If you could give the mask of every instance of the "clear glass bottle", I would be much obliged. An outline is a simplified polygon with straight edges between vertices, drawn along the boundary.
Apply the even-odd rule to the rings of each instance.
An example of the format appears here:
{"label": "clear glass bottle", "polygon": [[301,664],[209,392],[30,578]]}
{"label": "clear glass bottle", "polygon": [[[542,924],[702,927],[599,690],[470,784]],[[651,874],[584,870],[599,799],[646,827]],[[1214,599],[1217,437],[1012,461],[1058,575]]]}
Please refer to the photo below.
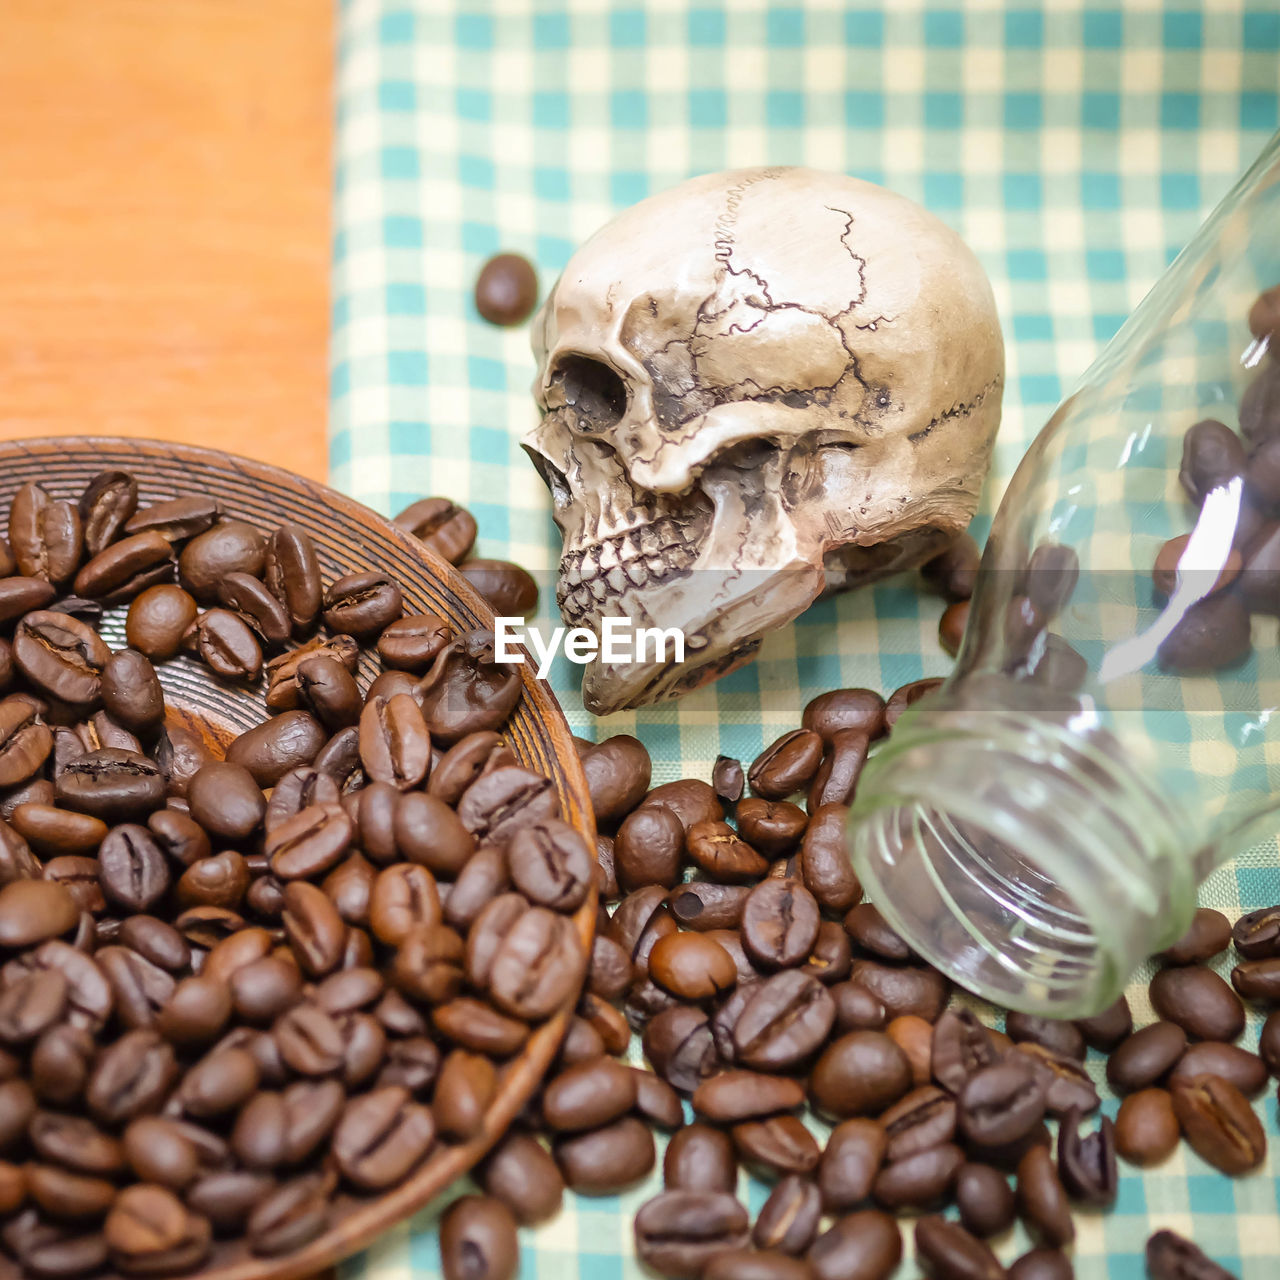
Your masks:
{"label": "clear glass bottle", "polygon": [[1058,1017],[1086,1016],[1113,1001],[1138,963],[1182,934],[1194,909],[1196,886],[1217,864],[1280,828],[1280,332],[1267,336],[1280,315],[1280,273],[1280,133],[1175,261],[1043,429],[1011,481],[991,531],[955,673],[904,715],[863,772],[850,821],[850,849],[869,896],[916,951],[974,992],[1010,1007]]}

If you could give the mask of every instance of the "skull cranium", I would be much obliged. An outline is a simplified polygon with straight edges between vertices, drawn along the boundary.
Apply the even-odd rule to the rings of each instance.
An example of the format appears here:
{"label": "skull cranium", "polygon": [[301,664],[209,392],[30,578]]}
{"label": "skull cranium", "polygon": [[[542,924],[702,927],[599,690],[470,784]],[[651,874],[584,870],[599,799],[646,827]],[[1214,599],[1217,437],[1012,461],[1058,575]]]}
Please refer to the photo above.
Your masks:
{"label": "skull cranium", "polygon": [[678,695],[753,657],[765,632],[795,617],[825,590],[853,586],[923,562],[973,517],[999,419],[1004,351],[990,285],[974,255],[942,222],[900,195],[852,178],[798,168],[758,168],[698,177],[624,211],[576,251],[534,322],[535,397],[544,416],[523,443],[550,487],[564,541],[557,595],[565,621],[598,629],[603,616],[625,616],[640,626],[680,627],[687,637],[685,662],[591,663],[584,674],[584,702],[598,714]]}

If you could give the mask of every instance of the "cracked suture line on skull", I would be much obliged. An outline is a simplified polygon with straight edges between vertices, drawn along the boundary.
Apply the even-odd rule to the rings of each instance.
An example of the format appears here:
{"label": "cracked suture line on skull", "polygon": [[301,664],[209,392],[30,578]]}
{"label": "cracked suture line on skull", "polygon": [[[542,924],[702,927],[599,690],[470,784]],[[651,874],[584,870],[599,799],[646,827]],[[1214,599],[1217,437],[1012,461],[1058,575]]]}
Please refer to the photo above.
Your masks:
{"label": "cracked suture line on skull", "polygon": [[967,417],[983,404],[990,393],[1002,384],[1002,377],[997,376],[966,402],[954,404],[937,415],[924,427],[908,436],[909,441],[913,444],[917,444],[931,434],[935,428],[945,422]]}

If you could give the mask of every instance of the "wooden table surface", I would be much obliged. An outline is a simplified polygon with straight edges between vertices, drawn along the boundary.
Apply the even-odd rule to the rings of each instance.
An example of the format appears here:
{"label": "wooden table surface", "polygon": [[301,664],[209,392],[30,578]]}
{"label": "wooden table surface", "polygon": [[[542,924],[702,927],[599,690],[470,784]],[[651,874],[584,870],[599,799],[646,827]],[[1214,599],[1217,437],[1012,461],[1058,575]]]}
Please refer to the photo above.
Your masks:
{"label": "wooden table surface", "polygon": [[333,0],[4,0],[0,7],[0,436],[101,433],[176,439],[249,454],[319,479],[325,475]]}

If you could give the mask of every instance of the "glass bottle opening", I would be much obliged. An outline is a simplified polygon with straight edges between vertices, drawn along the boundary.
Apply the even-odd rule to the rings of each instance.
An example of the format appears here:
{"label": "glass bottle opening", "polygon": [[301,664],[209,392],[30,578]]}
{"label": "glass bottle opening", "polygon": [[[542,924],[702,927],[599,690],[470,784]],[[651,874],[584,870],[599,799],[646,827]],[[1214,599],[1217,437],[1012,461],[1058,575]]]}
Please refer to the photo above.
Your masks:
{"label": "glass bottle opening", "polygon": [[1138,962],[1179,935],[1194,906],[1194,880],[1184,855],[1187,828],[1148,789],[1114,741],[1012,711],[968,709],[925,703],[904,718],[864,771],[850,822],[850,849],[868,896],[916,952],[970,991],[1007,1007],[1059,1017],[1087,1016],[1113,1002]]}

